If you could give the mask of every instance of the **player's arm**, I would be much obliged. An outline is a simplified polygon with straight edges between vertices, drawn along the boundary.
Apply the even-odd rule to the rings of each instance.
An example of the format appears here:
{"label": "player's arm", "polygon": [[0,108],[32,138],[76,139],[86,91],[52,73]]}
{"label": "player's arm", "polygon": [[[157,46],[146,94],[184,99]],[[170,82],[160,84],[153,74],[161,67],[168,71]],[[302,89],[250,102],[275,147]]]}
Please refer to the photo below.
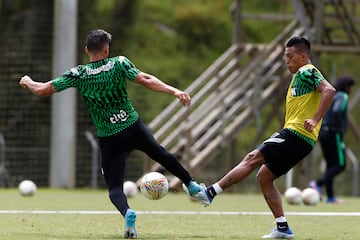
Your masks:
{"label": "player's arm", "polygon": [[335,89],[328,81],[324,79],[319,85],[316,90],[318,92],[321,94],[321,97],[319,105],[317,110],[312,118],[313,119],[306,119],[304,123],[305,128],[309,131],[311,131],[316,127],[318,123],[323,117],[329,108],[336,90]]}
{"label": "player's arm", "polygon": [[41,82],[37,82],[32,80],[29,76],[26,75],[21,78],[19,83],[22,88],[27,88],[34,94],[38,96],[49,96],[54,93],[56,92],[56,90],[52,84],[52,81],[44,82],[46,83]]}
{"label": "player's arm", "polygon": [[134,79],[134,83],[135,82],[142,85],[147,88],[156,91],[171,94],[175,96],[179,99],[180,103],[184,105],[185,106],[190,104],[191,103],[191,99],[189,95],[189,94],[186,93],[161,81],[161,80],[154,76],[140,71]]}

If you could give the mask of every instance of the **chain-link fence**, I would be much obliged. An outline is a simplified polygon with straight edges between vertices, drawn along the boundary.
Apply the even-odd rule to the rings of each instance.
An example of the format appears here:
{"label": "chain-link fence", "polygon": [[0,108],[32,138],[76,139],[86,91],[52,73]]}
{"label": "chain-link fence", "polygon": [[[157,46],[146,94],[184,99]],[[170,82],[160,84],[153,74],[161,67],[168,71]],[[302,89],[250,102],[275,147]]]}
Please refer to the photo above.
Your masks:
{"label": "chain-link fence", "polygon": [[[31,179],[41,186],[47,186],[49,181],[51,106],[51,97],[38,97],[20,88],[18,82],[23,74],[28,74],[35,79],[43,82],[51,79],[52,71],[53,17],[54,6],[52,1],[32,0],[34,1],[0,1],[0,80],[1,84],[0,93],[0,133],[3,140],[0,144],[0,186],[16,186],[22,179]],[[95,184],[101,186],[105,185],[100,173],[100,162],[99,152],[95,153],[96,157],[95,167],[93,162],[94,157],[93,147],[85,133],[85,131],[96,137],[95,129],[92,123],[86,107],[81,98],[78,96],[77,111],[76,186],[81,187]],[[81,25],[79,29],[79,59],[83,59],[83,42],[84,34],[91,26],[90,18],[85,12],[91,10],[81,9],[79,13],[79,21]],[[142,159],[138,157],[135,157],[128,165],[127,178],[135,180],[142,170]],[[79,1],[80,6],[89,5],[88,0]]]}

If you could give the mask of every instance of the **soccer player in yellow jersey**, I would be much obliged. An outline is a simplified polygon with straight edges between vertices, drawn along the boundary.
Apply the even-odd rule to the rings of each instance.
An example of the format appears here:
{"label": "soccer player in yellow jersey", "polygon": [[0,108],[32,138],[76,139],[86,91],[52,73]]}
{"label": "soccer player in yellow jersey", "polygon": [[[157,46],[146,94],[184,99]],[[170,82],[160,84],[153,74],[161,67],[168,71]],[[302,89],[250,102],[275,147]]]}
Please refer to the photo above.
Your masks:
{"label": "soccer player in yellow jersey", "polygon": [[277,178],[286,173],[311,152],[318,137],[322,119],[331,104],[335,91],[331,84],[325,79],[317,68],[311,64],[310,55],[310,44],[307,39],[300,37],[293,37],[287,42],[285,50],[285,62],[293,77],[290,84],[286,98],[286,108],[285,123],[283,128],[275,133],[254,150],[250,152],[244,157],[242,161],[217,182],[203,190],[207,194],[207,199],[199,201],[205,206],[210,205],[215,196],[220,193],[225,189],[235,184],[240,182],[256,169],[259,169],[257,175],[257,181],[268,205],[275,219],[277,226],[268,234],[261,238],[279,239],[290,239],[294,237],[294,234],[288,225],[284,213],[280,194],[274,183]]}

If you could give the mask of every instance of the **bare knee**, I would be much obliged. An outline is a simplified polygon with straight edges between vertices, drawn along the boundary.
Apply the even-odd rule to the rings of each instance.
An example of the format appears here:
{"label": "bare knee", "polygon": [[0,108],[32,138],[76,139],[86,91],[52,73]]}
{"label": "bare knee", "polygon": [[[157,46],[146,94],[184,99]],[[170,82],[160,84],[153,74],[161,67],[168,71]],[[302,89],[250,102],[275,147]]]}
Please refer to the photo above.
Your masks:
{"label": "bare knee", "polygon": [[262,186],[266,183],[270,182],[269,181],[269,180],[266,176],[265,177],[263,173],[262,175],[260,171],[259,171],[256,176],[256,179],[259,185]]}
{"label": "bare knee", "polygon": [[273,183],[276,178],[275,176],[266,165],[263,165],[259,170],[256,176],[256,179],[258,183],[260,186],[273,185]]}
{"label": "bare knee", "polygon": [[257,150],[252,150],[254,151],[249,152],[245,157],[242,162],[242,163],[247,165],[252,168],[254,168],[258,167],[265,162],[264,158],[262,154],[262,153]]}

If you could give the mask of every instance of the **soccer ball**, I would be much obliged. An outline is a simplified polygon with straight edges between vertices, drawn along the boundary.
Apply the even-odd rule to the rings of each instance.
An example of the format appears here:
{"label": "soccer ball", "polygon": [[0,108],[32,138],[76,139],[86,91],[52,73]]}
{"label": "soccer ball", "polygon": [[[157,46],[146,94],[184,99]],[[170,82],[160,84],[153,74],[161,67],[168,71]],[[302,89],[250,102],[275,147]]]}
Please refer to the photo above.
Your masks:
{"label": "soccer ball", "polygon": [[320,199],[320,194],[315,189],[311,188],[307,188],[303,190],[301,196],[302,194],[302,202],[306,205],[315,205],[319,203]]}
{"label": "soccer ball", "polygon": [[301,190],[295,187],[291,187],[287,189],[284,194],[286,200],[288,204],[293,205],[297,205],[301,204],[302,200],[302,194]]}
{"label": "soccer ball", "polygon": [[169,185],[168,181],[165,176],[158,172],[152,172],[145,174],[142,178],[140,184],[140,189],[143,195],[147,198],[151,200],[158,200],[162,198],[166,195],[168,191]]}
{"label": "soccer ball", "polygon": [[123,185],[123,191],[126,196],[130,198],[134,198],[136,196],[138,192],[138,188],[135,182],[131,181],[125,181]]}
{"label": "soccer ball", "polygon": [[33,196],[35,194],[37,187],[35,183],[33,181],[29,180],[24,180],[22,181],[21,181],[18,187],[19,191],[22,196]]}

